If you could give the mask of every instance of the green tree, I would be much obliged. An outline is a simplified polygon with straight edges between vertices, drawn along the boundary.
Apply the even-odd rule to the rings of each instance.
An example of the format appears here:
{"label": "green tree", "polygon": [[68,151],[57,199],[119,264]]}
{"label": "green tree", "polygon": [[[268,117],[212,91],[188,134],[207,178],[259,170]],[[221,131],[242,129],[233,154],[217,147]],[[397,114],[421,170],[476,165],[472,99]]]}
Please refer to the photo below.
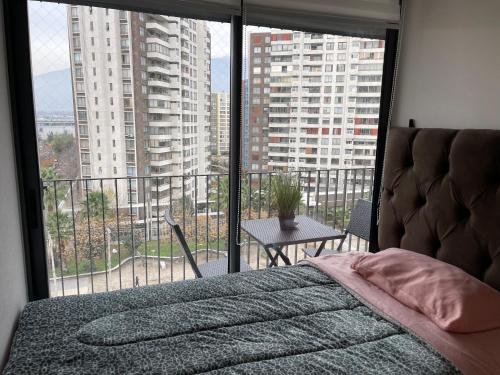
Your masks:
{"label": "green tree", "polygon": [[[241,199],[241,209],[242,213],[248,212],[249,202],[251,203],[251,208],[254,214],[258,214],[259,206],[262,212],[267,212],[269,205],[269,179],[267,175],[263,175],[262,179],[258,179],[258,175],[255,174],[250,182],[248,175],[243,175],[241,179],[240,191]],[[212,203],[211,209],[216,212],[218,208],[227,216],[229,209],[229,176],[222,176],[218,182],[214,182],[210,190],[210,194],[209,198]],[[219,204],[217,204],[217,197],[219,200]]]}
{"label": "green tree", "polygon": [[55,260],[56,262],[60,261],[59,256],[62,260],[64,265],[70,255],[66,253],[67,244],[73,237],[72,224],[72,220],[67,213],[60,213],[52,212],[47,215],[47,231],[52,239],[54,253],[59,253]]}
{"label": "green tree", "polygon": [[55,198],[56,200],[55,192],[57,189],[57,202],[60,203],[66,193],[67,189],[62,187],[60,182],[56,182],[59,177],[57,171],[52,167],[41,168],[41,178],[43,182],[43,198],[44,208],[49,212],[53,212],[55,209]]}
{"label": "green tree", "polygon": [[75,139],[72,135],[67,133],[61,134],[50,134],[47,140],[52,147],[55,153],[59,156],[64,152],[74,147],[75,143]]}
{"label": "green tree", "polygon": [[85,217],[89,216],[91,218],[101,218],[104,214],[105,218],[109,216],[111,212],[110,205],[110,201],[107,195],[103,192],[96,192],[94,191],[84,195],[85,199],[80,203],[82,215]]}
{"label": "green tree", "polygon": [[194,213],[194,204],[192,200],[189,196],[183,196],[183,197],[172,202],[172,213],[177,219],[182,218],[183,212],[184,211],[186,216],[192,216]]}
{"label": "green tree", "polygon": [[134,255],[138,255],[138,251],[143,242],[143,234],[141,230],[136,228],[130,231],[130,228],[126,230],[120,231],[120,241],[125,247],[129,251],[130,257],[133,253]]}
{"label": "green tree", "polygon": [[[229,176],[225,175],[226,176],[221,176],[219,180],[214,182],[210,190],[209,197],[210,201],[212,201],[212,210],[217,210],[218,209],[222,211],[227,215],[229,208]],[[242,177],[241,183],[240,188],[241,186],[241,210],[248,208],[248,180]]]}

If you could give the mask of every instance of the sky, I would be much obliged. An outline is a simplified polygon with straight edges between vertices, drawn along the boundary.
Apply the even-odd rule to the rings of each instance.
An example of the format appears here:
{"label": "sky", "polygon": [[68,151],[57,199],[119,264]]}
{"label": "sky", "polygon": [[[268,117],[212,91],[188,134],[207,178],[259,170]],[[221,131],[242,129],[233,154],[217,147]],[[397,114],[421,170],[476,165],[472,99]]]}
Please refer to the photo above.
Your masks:
{"label": "sky", "polygon": [[67,23],[66,12],[66,5],[53,3],[45,3],[36,1],[29,1],[29,19],[31,50],[32,70],[34,76],[54,71],[65,69],[70,67]]}
{"label": "sky", "polygon": [[[56,108],[72,111],[72,99],[69,48],[69,38],[67,20],[67,13],[68,5],[49,2],[29,1],[28,5],[32,70],[34,78],[34,93],[37,112],[52,112]],[[212,92],[229,92],[230,80],[230,23],[206,22],[211,34],[212,82]],[[248,26],[244,29],[246,33],[267,31],[271,29]],[[244,61],[247,61],[247,48],[244,48]],[[246,77],[248,69],[243,69]]]}
{"label": "sky", "polygon": [[[70,68],[67,20],[67,5],[62,4],[34,1],[29,1],[29,20],[31,45],[32,67],[33,75],[38,75],[50,72]],[[213,58],[229,57],[230,51],[230,23],[206,22],[209,28],[212,36],[211,54]]]}

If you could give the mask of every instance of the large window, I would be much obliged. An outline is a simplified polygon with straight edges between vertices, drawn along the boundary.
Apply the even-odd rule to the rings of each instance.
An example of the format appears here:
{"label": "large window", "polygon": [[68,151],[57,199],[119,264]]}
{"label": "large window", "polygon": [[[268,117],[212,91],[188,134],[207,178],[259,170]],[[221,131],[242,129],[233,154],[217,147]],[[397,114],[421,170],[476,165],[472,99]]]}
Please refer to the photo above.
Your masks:
{"label": "large window", "polygon": [[[239,255],[255,270],[269,265],[264,250],[244,234],[235,249],[228,249],[228,239],[238,232],[239,221],[229,219],[235,210],[228,203],[238,195],[242,220],[276,216],[272,195],[273,178],[279,173],[288,174],[300,181],[301,201],[296,211],[339,229],[346,228],[356,199],[373,197],[385,41],[349,36],[349,27],[340,35],[244,25],[243,50],[230,57],[231,28],[242,20],[220,8],[205,13],[199,9],[171,8],[178,14],[147,13],[29,0],[30,45],[41,179],[43,183],[43,216],[48,276],[51,296],[90,293],[191,278],[195,277],[163,214],[169,208],[182,229],[195,262],[199,264],[235,253],[241,248]],[[289,25],[304,30],[307,17],[300,19],[286,13],[270,14],[264,25]],[[231,118],[230,96],[242,90],[242,118]],[[344,250],[367,250],[367,243],[351,237],[344,243]],[[241,80],[230,76],[230,58],[236,56],[242,66]],[[301,245],[285,249],[293,263],[305,257]],[[378,21],[365,29],[372,35],[381,36]],[[237,142],[229,136],[240,124],[242,138]],[[229,154],[241,156],[239,169],[229,159]],[[327,28],[332,23],[319,19],[315,29]],[[241,176],[241,189],[229,185]],[[363,28],[354,22],[356,33]]]}
{"label": "large window", "polygon": [[[371,199],[373,185],[384,50],[384,41],[325,34],[247,26],[245,30],[246,76],[248,103],[246,108],[245,125],[247,137],[244,142],[243,165],[248,173],[247,189],[253,191],[245,203],[246,196],[242,196],[243,218],[265,217],[273,215],[272,206],[256,203],[267,200],[268,181],[274,173],[291,174],[300,180],[303,198],[297,213],[306,214],[339,229],[344,229],[349,222],[350,212],[357,199],[364,198]],[[345,242],[344,250],[366,249],[368,243],[350,238]],[[241,249],[251,261],[257,245],[246,237],[247,244]],[[287,249],[289,257],[296,261],[304,257],[301,246]],[[256,266],[265,266],[266,257],[261,257]]]}
{"label": "large window", "polygon": [[44,182],[44,215],[46,244],[51,295],[88,293],[193,277],[178,244],[162,219],[166,207],[173,207],[175,218],[181,223],[192,251],[200,261],[219,257],[226,252],[227,226],[224,208],[227,191],[220,191],[219,185],[227,186],[229,138],[229,24],[202,20],[90,7],[29,1],[32,66],[41,176]]}

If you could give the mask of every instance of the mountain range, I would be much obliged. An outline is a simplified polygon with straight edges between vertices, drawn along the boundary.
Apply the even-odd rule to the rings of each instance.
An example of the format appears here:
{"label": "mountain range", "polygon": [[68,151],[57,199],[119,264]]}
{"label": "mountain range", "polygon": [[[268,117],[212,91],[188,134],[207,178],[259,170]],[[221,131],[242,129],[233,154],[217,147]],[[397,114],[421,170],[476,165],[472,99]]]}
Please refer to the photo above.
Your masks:
{"label": "mountain range", "polygon": [[[71,80],[71,73],[69,68],[34,76],[33,81],[34,98],[36,111],[39,114],[73,112],[73,106]],[[211,82],[212,88],[212,92],[229,92],[230,76],[230,61],[229,57],[213,58],[211,62],[212,67]]]}

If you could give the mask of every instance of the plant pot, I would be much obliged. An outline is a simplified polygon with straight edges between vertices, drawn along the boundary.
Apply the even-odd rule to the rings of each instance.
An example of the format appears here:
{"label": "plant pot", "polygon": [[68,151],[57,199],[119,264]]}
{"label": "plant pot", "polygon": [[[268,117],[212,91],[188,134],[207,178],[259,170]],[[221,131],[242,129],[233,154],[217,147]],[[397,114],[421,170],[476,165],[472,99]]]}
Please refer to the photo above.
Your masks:
{"label": "plant pot", "polygon": [[296,215],[291,215],[293,216],[282,217],[278,217],[281,231],[282,230],[291,230],[296,228],[296,223],[294,222],[295,216]]}

